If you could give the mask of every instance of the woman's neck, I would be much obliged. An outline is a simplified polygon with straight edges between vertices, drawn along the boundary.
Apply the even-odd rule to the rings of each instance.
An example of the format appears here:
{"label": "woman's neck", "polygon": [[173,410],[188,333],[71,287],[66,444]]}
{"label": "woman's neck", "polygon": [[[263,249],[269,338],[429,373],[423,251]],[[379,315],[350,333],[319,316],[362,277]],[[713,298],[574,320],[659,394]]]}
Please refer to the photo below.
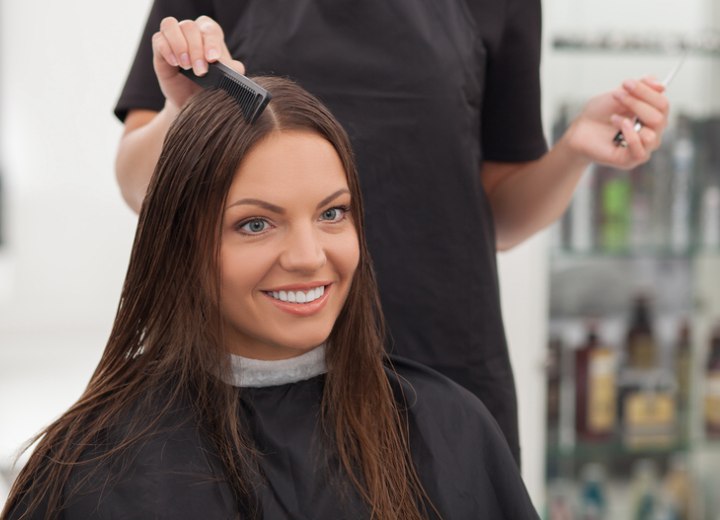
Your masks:
{"label": "woman's neck", "polygon": [[231,371],[229,384],[239,387],[262,387],[275,386],[292,383],[309,379],[326,372],[325,355],[325,348],[323,344],[294,358],[279,360],[262,360],[246,358],[235,354],[231,354]]}

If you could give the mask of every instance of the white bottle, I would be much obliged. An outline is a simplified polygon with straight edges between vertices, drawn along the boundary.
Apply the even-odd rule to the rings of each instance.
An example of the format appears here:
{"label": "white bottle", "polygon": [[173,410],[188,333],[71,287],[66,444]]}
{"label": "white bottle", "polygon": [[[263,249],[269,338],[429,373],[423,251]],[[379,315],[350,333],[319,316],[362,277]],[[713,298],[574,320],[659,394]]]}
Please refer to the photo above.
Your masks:
{"label": "white bottle", "polygon": [[702,232],[701,239],[701,245],[703,249],[710,250],[715,250],[720,248],[720,187],[716,185],[710,185],[705,190],[702,197],[701,220],[701,228]]}
{"label": "white bottle", "polygon": [[672,152],[673,166],[670,230],[670,249],[676,253],[685,253],[689,249],[691,233],[690,229],[691,201],[691,187],[695,157],[695,147],[690,135],[689,120],[682,116],[678,120],[678,129]]}

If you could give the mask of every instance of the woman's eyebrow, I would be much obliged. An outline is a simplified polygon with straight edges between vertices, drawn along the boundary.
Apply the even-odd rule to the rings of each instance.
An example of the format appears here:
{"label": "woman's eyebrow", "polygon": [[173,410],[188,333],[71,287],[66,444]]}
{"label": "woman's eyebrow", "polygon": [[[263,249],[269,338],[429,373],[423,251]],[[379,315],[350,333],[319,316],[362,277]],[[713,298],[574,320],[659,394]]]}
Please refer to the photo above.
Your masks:
{"label": "woman's eyebrow", "polygon": [[234,202],[226,207],[226,210],[232,207],[240,205],[253,205],[258,206],[275,213],[280,214],[285,214],[285,209],[278,206],[262,200],[258,199],[249,198],[245,198]]}
{"label": "woman's eyebrow", "polygon": [[[236,201],[226,207],[226,210],[232,207],[240,205],[253,205],[258,206],[278,214],[285,214],[285,209],[283,208],[263,200],[251,198],[245,198]],[[319,209],[341,195],[350,193],[349,189],[345,188],[342,188],[321,200],[315,208]]]}
{"label": "woman's eyebrow", "polygon": [[341,195],[346,193],[350,193],[349,189],[345,188],[342,188],[328,196],[323,199],[317,204],[316,209],[319,209]]}

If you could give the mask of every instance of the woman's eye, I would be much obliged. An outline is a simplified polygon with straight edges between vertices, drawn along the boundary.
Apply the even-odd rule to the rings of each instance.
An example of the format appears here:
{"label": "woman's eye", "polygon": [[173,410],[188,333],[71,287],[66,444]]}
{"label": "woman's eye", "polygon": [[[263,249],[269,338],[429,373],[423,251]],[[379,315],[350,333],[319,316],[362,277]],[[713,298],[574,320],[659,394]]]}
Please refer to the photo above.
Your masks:
{"label": "woman's eye", "polygon": [[321,219],[327,221],[335,222],[343,220],[347,212],[347,208],[341,207],[334,207],[324,211],[321,215]]}
{"label": "woman's eye", "polygon": [[245,222],[240,225],[239,230],[244,233],[252,235],[255,234],[259,234],[265,231],[269,228],[269,224],[266,220],[257,218]]}

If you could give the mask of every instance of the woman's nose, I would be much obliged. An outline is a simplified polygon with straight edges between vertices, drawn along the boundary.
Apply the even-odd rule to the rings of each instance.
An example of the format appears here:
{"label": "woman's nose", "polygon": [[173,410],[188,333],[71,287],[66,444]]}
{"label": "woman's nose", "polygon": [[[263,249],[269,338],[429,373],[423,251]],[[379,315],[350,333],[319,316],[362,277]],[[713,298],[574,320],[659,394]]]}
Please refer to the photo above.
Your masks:
{"label": "woman's nose", "polygon": [[285,269],[289,271],[308,272],[315,272],[326,264],[326,256],[324,248],[318,236],[317,231],[311,226],[303,226],[302,228],[294,229],[288,234],[283,251],[280,257],[280,265]]}

